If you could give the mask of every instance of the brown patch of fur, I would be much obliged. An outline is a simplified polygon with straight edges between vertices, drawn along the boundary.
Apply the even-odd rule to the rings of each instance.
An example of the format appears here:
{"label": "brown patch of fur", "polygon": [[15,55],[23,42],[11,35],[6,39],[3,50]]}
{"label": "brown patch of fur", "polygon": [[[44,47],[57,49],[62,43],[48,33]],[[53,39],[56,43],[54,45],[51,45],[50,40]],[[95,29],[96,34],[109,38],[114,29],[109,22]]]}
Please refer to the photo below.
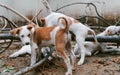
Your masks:
{"label": "brown patch of fur", "polygon": [[69,28],[69,25],[67,19],[64,17],[59,17],[58,20],[58,22],[61,18],[62,20],[63,21],[61,23],[66,26],[65,27],[64,30],[63,28],[64,32],[68,32]]}
{"label": "brown patch of fur", "polygon": [[40,20],[41,22],[41,26],[44,27],[46,26],[46,22],[45,18],[41,18]]}
{"label": "brown patch of fur", "polygon": [[30,25],[27,25],[27,29],[30,30],[34,27],[36,26],[32,24],[28,24]]}
{"label": "brown patch of fur", "polygon": [[57,31],[56,37],[55,40],[56,49],[59,54],[60,52],[60,56],[61,54],[64,58],[65,59],[66,59],[66,55],[64,51],[65,50],[65,46],[66,42],[64,41],[66,41],[65,36],[65,34],[62,28],[61,30]]}
{"label": "brown patch of fur", "polygon": [[38,43],[37,44],[41,43],[41,40],[49,41],[51,38],[50,33],[55,27],[56,26],[52,27],[54,26],[48,28],[48,27],[39,28],[35,28],[34,35],[34,42]]}
{"label": "brown patch of fur", "polygon": [[22,28],[21,27],[17,27],[19,28],[16,28],[10,31],[10,32],[14,37],[16,34],[20,34],[19,33]]}

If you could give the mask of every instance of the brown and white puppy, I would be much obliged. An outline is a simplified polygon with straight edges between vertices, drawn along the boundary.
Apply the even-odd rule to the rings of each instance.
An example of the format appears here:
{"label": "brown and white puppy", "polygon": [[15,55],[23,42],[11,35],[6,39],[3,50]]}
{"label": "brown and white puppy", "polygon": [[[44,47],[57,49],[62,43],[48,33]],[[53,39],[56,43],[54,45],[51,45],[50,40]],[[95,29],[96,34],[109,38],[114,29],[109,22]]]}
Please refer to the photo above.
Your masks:
{"label": "brown and white puppy", "polygon": [[[15,35],[17,34],[20,38],[23,43],[24,44],[29,45],[30,43],[31,47],[31,65],[34,65],[36,62],[36,50],[38,50],[38,46],[40,48],[49,46],[53,46],[54,44],[56,52],[61,55],[61,56],[64,60],[64,62],[65,62],[67,66],[67,70],[68,70],[66,73],[66,75],[72,75],[72,68],[74,68],[75,56],[72,50],[71,49],[71,37],[68,31],[69,27],[68,23],[66,19],[67,18],[61,17],[59,19],[58,17],[58,22],[57,20],[58,24],[64,25],[62,27],[60,26],[43,27],[37,27],[33,25],[30,24],[30,25],[23,26],[12,30],[11,33],[11,34]],[[66,49],[70,54],[70,55],[72,62],[72,66],[71,66],[69,57],[68,56],[65,51]]]}

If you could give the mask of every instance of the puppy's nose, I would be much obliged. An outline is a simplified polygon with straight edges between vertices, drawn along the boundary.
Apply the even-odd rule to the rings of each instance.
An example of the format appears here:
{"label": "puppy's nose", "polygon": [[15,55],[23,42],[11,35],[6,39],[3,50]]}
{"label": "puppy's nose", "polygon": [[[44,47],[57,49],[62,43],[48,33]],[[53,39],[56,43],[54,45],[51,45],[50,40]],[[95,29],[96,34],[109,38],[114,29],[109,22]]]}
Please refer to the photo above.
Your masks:
{"label": "puppy's nose", "polygon": [[31,43],[27,42],[26,41],[25,45],[29,45]]}

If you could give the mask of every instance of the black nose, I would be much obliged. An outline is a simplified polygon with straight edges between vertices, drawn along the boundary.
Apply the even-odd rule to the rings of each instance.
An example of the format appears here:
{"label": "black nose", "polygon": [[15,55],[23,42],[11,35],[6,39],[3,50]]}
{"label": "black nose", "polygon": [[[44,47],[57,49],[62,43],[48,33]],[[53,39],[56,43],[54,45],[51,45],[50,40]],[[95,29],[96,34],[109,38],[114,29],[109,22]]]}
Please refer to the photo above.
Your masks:
{"label": "black nose", "polygon": [[25,45],[29,45],[31,43],[28,42],[26,43],[25,44]]}

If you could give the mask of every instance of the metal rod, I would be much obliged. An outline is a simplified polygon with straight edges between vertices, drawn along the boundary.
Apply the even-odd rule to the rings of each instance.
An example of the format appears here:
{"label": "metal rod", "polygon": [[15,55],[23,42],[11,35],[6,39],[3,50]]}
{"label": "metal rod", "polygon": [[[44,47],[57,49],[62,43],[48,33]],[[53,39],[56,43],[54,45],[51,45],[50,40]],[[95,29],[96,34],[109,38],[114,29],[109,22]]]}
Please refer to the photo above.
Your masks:
{"label": "metal rod", "polygon": [[[99,42],[111,42],[120,43],[120,36],[98,36],[97,38]],[[20,40],[18,36],[13,36],[9,34],[0,34],[0,40],[9,39]],[[94,40],[93,36],[88,36],[86,39],[86,41],[94,41]]]}
{"label": "metal rod", "polygon": [[0,34],[0,40],[10,39],[19,40],[20,40],[18,36],[13,36],[9,34]]}
{"label": "metal rod", "polygon": [[[97,39],[99,42],[112,42],[119,43],[120,41],[120,36],[98,36]],[[94,38],[91,36],[90,36],[86,38],[86,41],[94,41]]]}

